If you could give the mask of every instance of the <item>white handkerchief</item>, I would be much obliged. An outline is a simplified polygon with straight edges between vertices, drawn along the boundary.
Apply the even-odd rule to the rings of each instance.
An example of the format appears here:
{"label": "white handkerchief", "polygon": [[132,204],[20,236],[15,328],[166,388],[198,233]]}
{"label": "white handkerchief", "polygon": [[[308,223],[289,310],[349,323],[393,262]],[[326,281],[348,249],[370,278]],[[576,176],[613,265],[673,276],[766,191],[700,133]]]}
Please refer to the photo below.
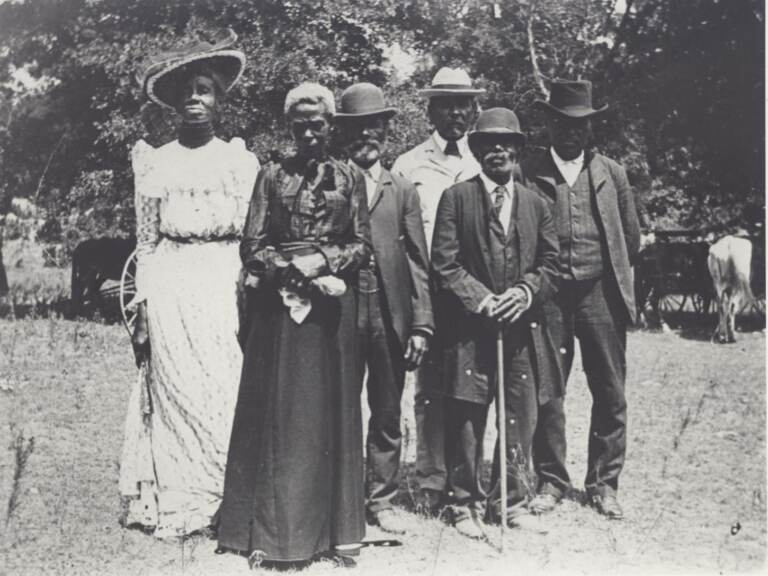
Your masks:
{"label": "white handkerchief", "polygon": [[[294,292],[284,288],[279,290],[284,305],[289,309],[289,314],[294,322],[301,324],[309,314],[312,308],[311,299],[300,296]],[[334,297],[338,297],[342,295],[346,292],[346,285],[343,280],[335,276],[327,275],[312,280],[311,284],[318,288],[320,292],[328,296]]]}

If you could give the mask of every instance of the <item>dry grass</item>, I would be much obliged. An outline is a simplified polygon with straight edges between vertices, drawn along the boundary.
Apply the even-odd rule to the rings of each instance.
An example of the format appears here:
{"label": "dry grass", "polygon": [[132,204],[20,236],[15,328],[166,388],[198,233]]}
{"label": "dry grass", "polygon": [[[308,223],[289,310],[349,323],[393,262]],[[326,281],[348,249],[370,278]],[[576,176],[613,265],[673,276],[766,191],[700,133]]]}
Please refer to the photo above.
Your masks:
{"label": "dry grass", "polygon": [[[469,542],[439,521],[409,517],[414,529],[401,548],[365,548],[356,573],[394,575],[581,573],[586,574],[697,572],[728,574],[762,567],[765,560],[766,530],[765,479],[765,339],[761,333],[744,334],[737,345],[719,346],[674,334],[637,332],[629,336],[629,450],[620,492],[628,519],[612,524],[572,499],[543,520],[550,531],[546,536],[508,531],[505,556],[498,555],[498,528],[489,529],[489,542]],[[127,334],[120,326],[52,320],[0,321],[0,498],[4,508],[16,488],[14,511],[0,536],[0,574],[248,574],[246,560],[235,555],[214,555],[215,542],[201,535],[180,543],[160,542],[138,531],[122,529],[117,521],[120,511],[117,482],[123,420],[130,380],[135,376]],[[578,485],[585,472],[589,401],[584,378],[577,365],[568,399],[569,466]],[[18,432],[36,441],[17,475],[17,444]],[[307,575],[337,573],[329,563],[321,562],[304,571]],[[410,438],[407,451],[412,458],[415,443]],[[372,528],[368,537],[382,537]],[[406,424],[413,431],[412,414]]]}

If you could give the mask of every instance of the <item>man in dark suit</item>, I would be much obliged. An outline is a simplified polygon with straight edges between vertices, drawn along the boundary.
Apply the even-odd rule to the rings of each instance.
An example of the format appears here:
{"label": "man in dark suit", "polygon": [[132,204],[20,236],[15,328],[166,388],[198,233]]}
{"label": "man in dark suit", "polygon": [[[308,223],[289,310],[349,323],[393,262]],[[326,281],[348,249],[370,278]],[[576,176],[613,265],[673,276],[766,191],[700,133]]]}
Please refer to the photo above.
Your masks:
{"label": "man in dark suit", "polygon": [[[457,531],[474,539],[483,537],[482,517],[486,509],[486,494],[481,486],[482,449],[488,408],[496,393],[496,335],[501,329],[504,340],[505,417],[508,449],[501,462],[507,462],[509,521],[512,526],[538,530],[537,520],[526,512],[528,493],[526,489],[530,447],[536,419],[537,390],[541,401],[560,394],[562,383],[555,344],[548,334],[541,305],[556,291],[558,247],[553,223],[545,202],[537,194],[513,182],[512,175],[525,140],[514,112],[504,108],[492,108],[481,113],[475,130],[469,136],[470,148],[482,167],[482,173],[447,189],[439,202],[432,248],[432,270],[437,290],[435,296],[438,347],[441,354],[445,400],[446,454],[449,498]],[[487,519],[498,520],[500,513],[500,461],[497,442]]]}
{"label": "man in dark suit", "polygon": [[[583,364],[593,401],[588,451],[588,466],[585,485],[590,501],[597,511],[609,518],[620,519],[624,515],[616,496],[626,448],[626,404],[624,392],[626,371],[626,327],[636,316],[630,264],[639,252],[640,233],[634,200],[624,169],[616,162],[589,150],[590,118],[608,107],[595,110],[592,106],[590,82],[557,80],[552,82],[549,102],[538,102],[546,111],[551,148],[521,164],[522,182],[546,200],[554,217],[560,245],[560,262],[565,277],[556,300],[557,318],[552,327],[559,335],[567,379],[574,353],[574,337],[579,339]],[[563,397],[558,397],[541,406],[533,446],[534,465],[539,479],[538,494],[529,507],[533,512],[542,513],[553,509],[571,486],[565,465],[566,445]]]}
{"label": "man in dark suit", "polygon": [[381,89],[371,84],[359,83],[344,90],[336,121],[351,162],[362,171],[365,178],[371,226],[373,253],[370,264],[359,272],[358,333],[362,352],[360,377],[362,382],[364,368],[368,368],[367,391],[371,413],[366,444],[367,460],[367,513],[370,522],[391,533],[404,533],[406,524],[392,506],[392,499],[397,494],[401,448],[400,405],[406,370],[413,370],[421,364],[434,328],[428,281],[428,256],[418,195],[411,183],[381,167],[379,157],[387,136],[389,119],[396,113],[395,109],[386,107]]}

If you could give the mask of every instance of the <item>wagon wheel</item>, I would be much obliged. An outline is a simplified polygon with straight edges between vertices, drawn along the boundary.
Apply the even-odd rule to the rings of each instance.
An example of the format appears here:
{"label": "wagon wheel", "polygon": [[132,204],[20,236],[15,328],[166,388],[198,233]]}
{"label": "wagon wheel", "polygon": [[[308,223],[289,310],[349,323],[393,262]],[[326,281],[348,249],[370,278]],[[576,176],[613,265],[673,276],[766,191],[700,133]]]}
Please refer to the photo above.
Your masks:
{"label": "wagon wheel", "polygon": [[136,310],[131,305],[136,293],[135,281],[136,271],[136,250],[127,259],[123,267],[120,283],[119,298],[120,308],[124,325],[128,331],[132,336],[136,317]]}
{"label": "wagon wheel", "polygon": [[704,296],[700,294],[694,294],[691,298],[692,305],[694,310],[697,314],[708,314],[710,311],[712,300],[710,297]]}
{"label": "wagon wheel", "polygon": [[667,294],[659,299],[659,308],[661,312],[671,313],[683,311],[687,300],[687,295],[673,294]]}

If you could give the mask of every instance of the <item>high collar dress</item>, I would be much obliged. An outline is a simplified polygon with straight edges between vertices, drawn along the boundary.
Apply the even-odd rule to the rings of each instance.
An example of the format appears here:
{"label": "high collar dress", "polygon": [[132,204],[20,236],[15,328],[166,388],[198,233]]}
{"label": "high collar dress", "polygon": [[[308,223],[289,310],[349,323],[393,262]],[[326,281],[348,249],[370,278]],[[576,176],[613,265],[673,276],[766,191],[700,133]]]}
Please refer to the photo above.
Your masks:
{"label": "high collar dress", "polygon": [[[268,561],[304,561],[339,546],[353,545],[363,540],[365,525],[360,387],[357,375],[356,293],[353,287],[357,272],[370,255],[370,234],[363,176],[345,164],[330,159],[305,168],[292,157],[281,163],[269,164],[261,171],[254,190],[241,246],[241,257],[247,270],[259,279],[259,285],[249,297],[243,370],[229,453],[218,534],[220,547],[243,552],[260,551]],[[322,253],[326,264],[319,274],[336,276],[348,284],[345,293],[337,298],[310,292],[312,310],[301,324],[292,319],[280,295],[280,265],[297,255]]]}

